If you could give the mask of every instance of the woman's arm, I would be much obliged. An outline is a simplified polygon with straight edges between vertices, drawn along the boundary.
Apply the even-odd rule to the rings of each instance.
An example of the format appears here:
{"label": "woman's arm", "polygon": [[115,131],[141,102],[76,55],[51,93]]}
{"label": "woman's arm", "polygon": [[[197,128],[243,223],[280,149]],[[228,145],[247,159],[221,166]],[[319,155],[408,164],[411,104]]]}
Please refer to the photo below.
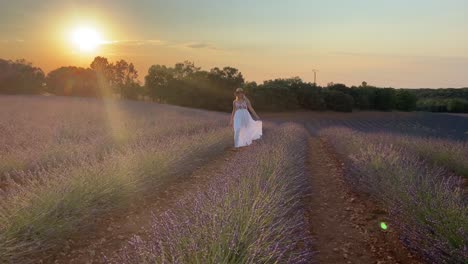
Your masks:
{"label": "woman's arm", "polygon": [[256,118],[256,119],[260,119],[260,118],[253,108],[250,102],[250,100],[247,100],[247,105],[249,109],[254,115]]}
{"label": "woman's arm", "polygon": [[233,122],[234,114],[236,109],[236,105],[234,101],[233,102],[233,108],[230,119],[230,126],[233,126]]}

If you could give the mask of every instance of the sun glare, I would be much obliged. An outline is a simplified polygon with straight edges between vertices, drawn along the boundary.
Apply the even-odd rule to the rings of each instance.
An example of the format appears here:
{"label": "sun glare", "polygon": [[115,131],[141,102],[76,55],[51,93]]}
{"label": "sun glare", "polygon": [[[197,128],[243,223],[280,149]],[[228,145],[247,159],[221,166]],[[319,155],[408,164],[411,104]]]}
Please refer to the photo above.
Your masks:
{"label": "sun glare", "polygon": [[80,52],[92,52],[96,50],[102,42],[102,40],[101,36],[98,31],[92,28],[86,27],[79,27],[81,28],[76,28],[71,34],[71,40],[74,46],[79,49]]}

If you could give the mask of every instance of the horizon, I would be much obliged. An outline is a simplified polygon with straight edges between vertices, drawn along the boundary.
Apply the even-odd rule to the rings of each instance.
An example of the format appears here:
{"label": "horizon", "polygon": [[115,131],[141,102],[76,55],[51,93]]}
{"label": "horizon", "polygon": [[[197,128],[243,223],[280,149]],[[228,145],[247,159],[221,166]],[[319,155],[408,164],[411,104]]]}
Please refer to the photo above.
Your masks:
{"label": "horizon", "polygon": [[[247,81],[262,82],[269,79],[299,77],[308,82],[313,82],[313,69],[318,69],[317,84],[323,86],[330,82],[356,86],[365,81],[370,85],[382,87],[409,88],[460,88],[468,86],[468,76],[465,72],[468,67],[468,19],[462,11],[468,9],[468,3],[460,0],[440,1],[415,1],[406,4],[403,0],[378,2],[366,0],[348,2],[335,0],[324,3],[316,1],[295,1],[291,3],[276,1],[258,1],[251,3],[245,0],[229,3],[206,0],[195,3],[188,1],[173,1],[167,4],[160,1],[141,1],[130,3],[122,0],[114,1],[42,1],[19,0],[4,4],[0,14],[0,58],[14,60],[23,58],[41,68],[47,73],[62,66],[88,67],[95,56],[103,56],[113,62],[120,59],[134,63],[139,75],[139,80],[143,80],[150,66],[156,64],[171,66],[178,62],[191,61],[206,70],[216,67],[232,66],[240,70]],[[88,42],[80,41],[84,37]]]}

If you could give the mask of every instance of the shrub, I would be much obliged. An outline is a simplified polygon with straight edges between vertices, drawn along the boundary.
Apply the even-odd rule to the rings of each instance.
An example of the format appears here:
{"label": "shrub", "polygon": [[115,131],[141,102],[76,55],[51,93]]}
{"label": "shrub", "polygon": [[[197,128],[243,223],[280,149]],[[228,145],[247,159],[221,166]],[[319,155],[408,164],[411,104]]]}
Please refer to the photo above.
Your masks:
{"label": "shrub", "polygon": [[335,111],[344,112],[352,112],[354,103],[353,97],[349,95],[342,92],[336,91],[327,91],[325,94],[325,102],[327,106],[327,108]]}
{"label": "shrub", "polygon": [[396,101],[396,108],[397,110],[406,111],[411,111],[415,109],[416,108],[417,96],[412,93],[408,91],[399,89],[401,90],[397,90],[395,99]]}
{"label": "shrub", "polygon": [[454,99],[452,99],[448,100],[447,108],[448,112],[459,113],[464,113],[468,112],[468,100],[456,98]]}
{"label": "shrub", "polygon": [[375,95],[375,105],[377,110],[385,111],[389,111],[393,109],[395,109],[396,99],[395,89],[391,88],[381,88],[376,90]]}

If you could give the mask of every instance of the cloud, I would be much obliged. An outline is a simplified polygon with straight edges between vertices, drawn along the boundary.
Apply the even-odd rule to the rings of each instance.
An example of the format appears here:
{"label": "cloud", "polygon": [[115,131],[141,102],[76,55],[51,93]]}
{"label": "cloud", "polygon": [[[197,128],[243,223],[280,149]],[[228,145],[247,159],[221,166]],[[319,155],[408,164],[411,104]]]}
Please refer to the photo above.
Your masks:
{"label": "cloud", "polygon": [[184,46],[189,48],[196,49],[212,49],[216,50],[217,48],[207,43],[201,42],[190,42],[192,43],[188,43],[184,44]]}
{"label": "cloud", "polygon": [[104,40],[103,45],[110,45],[129,46],[136,46],[155,45],[164,45],[167,43],[161,40],[114,40],[112,41],[105,41]]}
{"label": "cloud", "polygon": [[106,46],[125,47],[136,47],[155,46],[159,46],[172,48],[185,49],[199,49],[214,50],[218,50],[220,49],[210,43],[202,42],[195,42],[197,41],[189,42],[170,42],[162,40],[114,40],[112,41],[103,41],[102,45]]}
{"label": "cloud", "polygon": [[0,40],[0,43],[3,44],[20,44],[26,42],[22,39],[18,39],[12,40],[5,39],[7,40]]}

